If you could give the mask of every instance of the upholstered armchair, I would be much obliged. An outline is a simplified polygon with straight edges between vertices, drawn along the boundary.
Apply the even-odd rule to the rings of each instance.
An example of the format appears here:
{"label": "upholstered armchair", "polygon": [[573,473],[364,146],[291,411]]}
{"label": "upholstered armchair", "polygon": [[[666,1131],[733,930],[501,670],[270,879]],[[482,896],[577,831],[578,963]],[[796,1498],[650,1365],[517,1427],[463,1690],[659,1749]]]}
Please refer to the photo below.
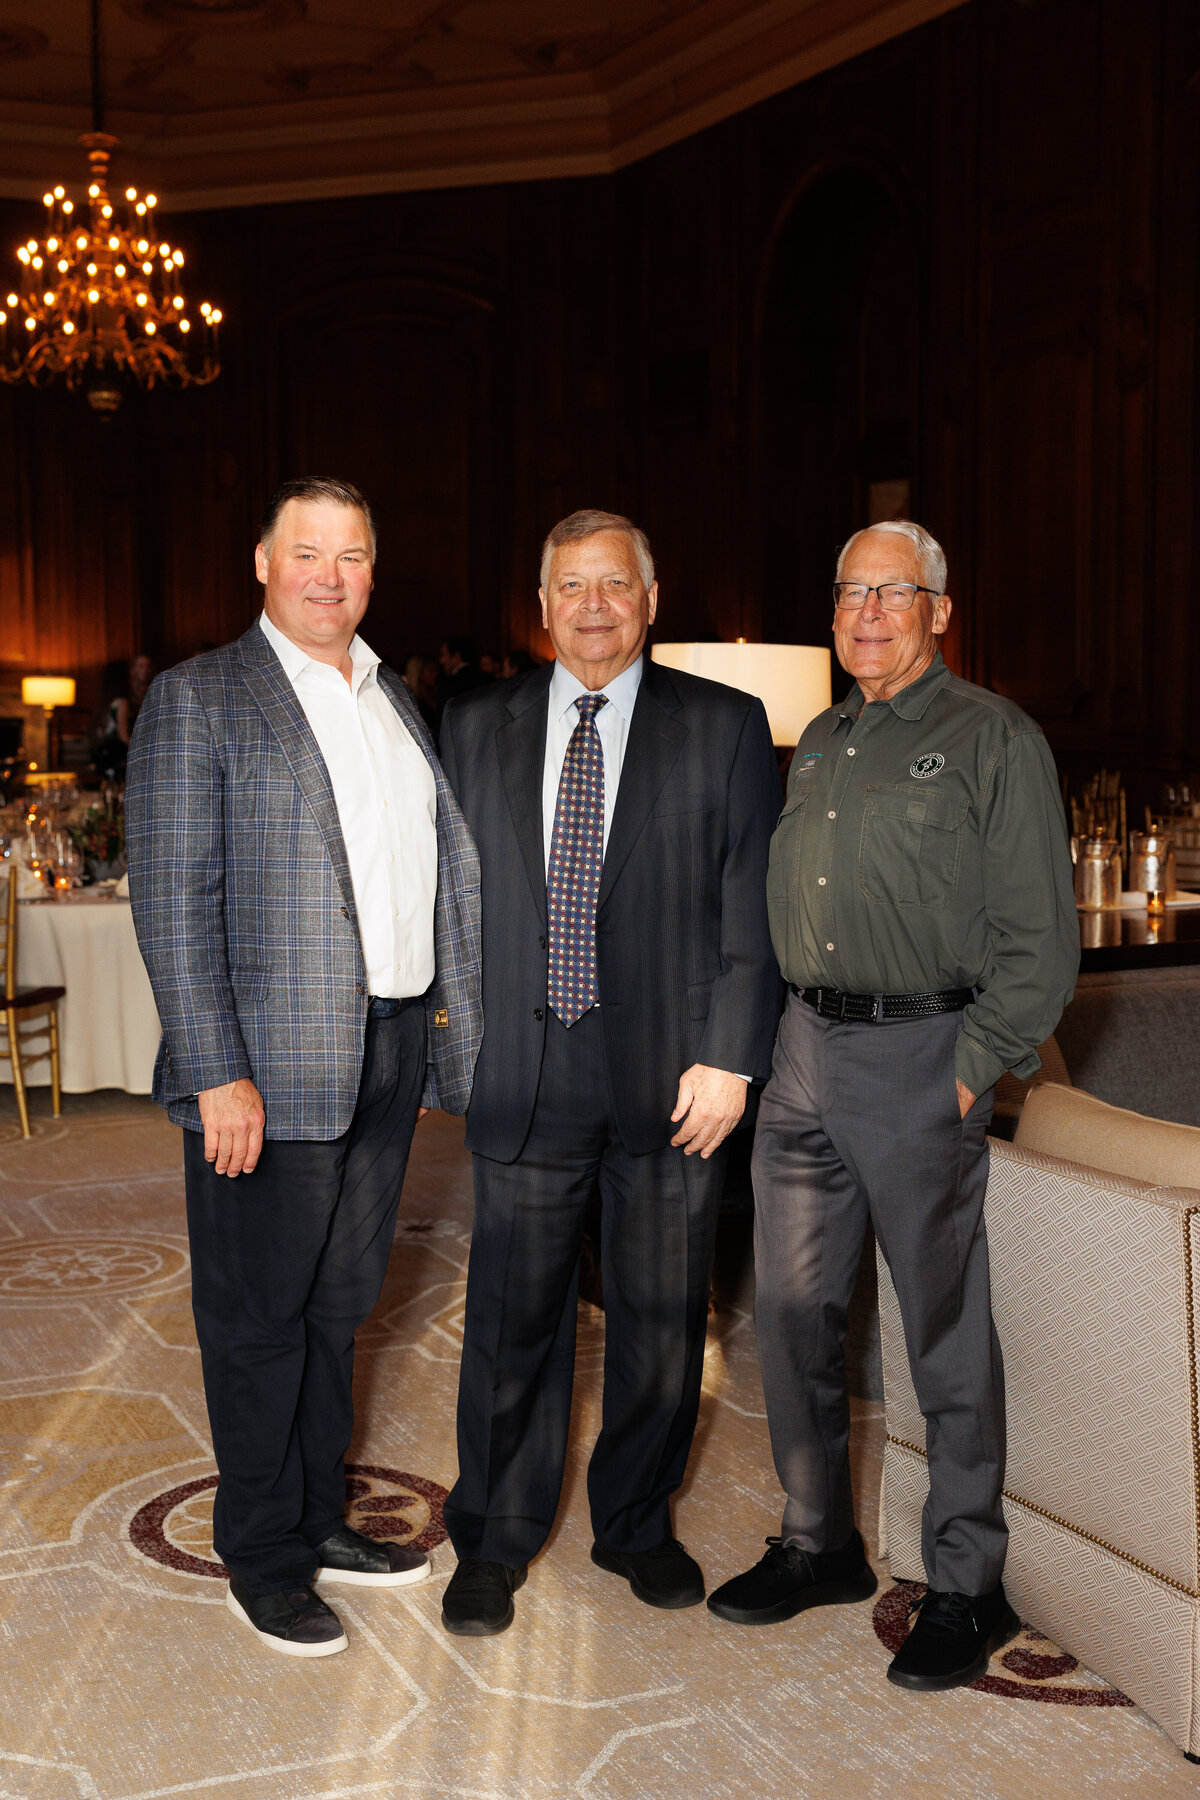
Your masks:
{"label": "upholstered armchair", "polygon": [[[1029,1093],[1013,1144],[993,1143],[986,1211],[994,1311],[1005,1362],[1008,1420],[1005,1506],[1011,1537],[1005,1585],[1020,1616],[1132,1699],[1193,1759],[1200,1759],[1200,1434],[1196,1317],[1200,1279],[1200,1130],[1121,1111],[1077,1089],[1043,1085]],[[923,1582],[919,1520],[927,1491],[924,1426],[911,1385],[896,1298],[881,1257],[879,1275],[886,1426],[881,1530],[896,1580]]]}

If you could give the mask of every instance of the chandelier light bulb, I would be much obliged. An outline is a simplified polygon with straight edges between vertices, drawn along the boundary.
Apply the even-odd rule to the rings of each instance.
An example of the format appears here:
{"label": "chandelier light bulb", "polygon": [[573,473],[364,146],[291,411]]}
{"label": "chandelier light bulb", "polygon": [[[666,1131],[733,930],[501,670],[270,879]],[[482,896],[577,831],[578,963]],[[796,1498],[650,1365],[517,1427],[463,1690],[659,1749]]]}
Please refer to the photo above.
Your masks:
{"label": "chandelier light bulb", "polygon": [[66,273],[69,269],[69,262],[65,259],[60,259],[57,265],[57,268],[60,273]]}
{"label": "chandelier light bulb", "polygon": [[43,266],[43,259],[39,256],[33,256],[31,266],[35,269],[41,269]]}
{"label": "chandelier light bulb", "polygon": [[152,208],[156,206],[157,202],[156,196],[149,192],[145,197],[145,201],[148,208]]}
{"label": "chandelier light bulb", "polygon": [[75,325],[69,320],[63,322],[63,334],[69,337],[75,333]]}
{"label": "chandelier light bulb", "polygon": [[17,252],[19,260],[24,264],[28,265],[30,258],[28,249],[22,245]]}
{"label": "chandelier light bulb", "polygon": [[153,266],[151,262],[147,261],[142,263],[142,270],[145,275],[151,275],[153,270]]}
{"label": "chandelier light bulb", "polygon": [[145,328],[147,335],[152,336],[156,334],[156,326],[153,320],[147,320]]}
{"label": "chandelier light bulb", "polygon": [[32,331],[36,329],[36,321],[31,315],[25,319],[25,327],[27,331]]}
{"label": "chandelier light bulb", "polygon": [[127,201],[133,202],[137,200],[137,192],[135,188],[130,187],[125,190],[125,197]]}
{"label": "chandelier light bulb", "polygon": [[43,197],[43,203],[49,208],[53,206],[54,201],[54,197],[52,193],[46,193]]}
{"label": "chandelier light bulb", "polygon": [[7,297],[7,305],[11,308],[16,308],[18,305],[18,296],[14,293],[10,293]]}
{"label": "chandelier light bulb", "polygon": [[115,273],[118,278],[123,278],[126,274],[126,265],[123,263],[118,263],[115,267]]}
{"label": "chandelier light bulb", "polygon": [[69,216],[74,212],[74,203],[68,199],[63,201],[62,206],[63,213]]}
{"label": "chandelier light bulb", "polygon": [[138,216],[145,216],[147,209],[144,202],[139,202],[136,207],[136,212]]}
{"label": "chandelier light bulb", "polygon": [[98,266],[94,262],[87,264],[86,272],[90,277],[94,277],[98,272]]}
{"label": "chandelier light bulb", "polygon": [[53,190],[53,197],[61,201],[64,197],[65,191],[64,187],[60,184],[55,186]]}
{"label": "chandelier light bulb", "polygon": [[90,303],[94,304],[98,303],[100,298],[99,291],[93,288],[88,291],[87,297]]}
{"label": "chandelier light bulb", "polygon": [[[210,303],[206,301],[201,303],[199,309],[202,315],[207,318],[210,314],[212,310]],[[15,305],[16,301],[14,297],[11,303]]]}
{"label": "chandelier light bulb", "polygon": [[143,307],[147,305],[148,301],[148,297],[145,292],[139,292],[137,295],[137,304]]}
{"label": "chandelier light bulb", "polygon": [[53,305],[56,297],[53,291],[46,291],[43,295],[43,302],[48,307]]}
{"label": "chandelier light bulb", "polygon": [[59,247],[57,237],[50,237],[47,241],[46,248],[51,252],[56,252]]}
{"label": "chandelier light bulb", "polygon": [[94,199],[99,197],[100,189],[98,185],[94,183],[89,186],[88,194],[90,198]]}
{"label": "chandelier light bulb", "polygon": [[76,240],[76,248],[80,251],[85,250],[88,242],[87,237],[81,235]]}
{"label": "chandelier light bulb", "polygon": [[[188,319],[184,318],[179,321],[179,328],[181,332],[186,333],[190,331],[190,323]],[[2,322],[3,315],[0,315],[0,322]]]}

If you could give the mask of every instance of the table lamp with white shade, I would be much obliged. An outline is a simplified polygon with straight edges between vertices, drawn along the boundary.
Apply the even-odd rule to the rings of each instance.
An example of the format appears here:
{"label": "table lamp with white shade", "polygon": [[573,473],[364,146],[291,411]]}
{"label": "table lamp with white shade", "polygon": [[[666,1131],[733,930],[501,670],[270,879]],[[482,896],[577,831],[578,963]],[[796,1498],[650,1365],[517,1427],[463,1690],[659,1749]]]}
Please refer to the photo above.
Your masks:
{"label": "table lamp with white shade", "polygon": [[76,683],[73,677],[31,676],[22,678],[22,702],[26,705],[42,705],[45,714],[47,737],[47,763],[52,769],[58,761],[58,745],[54,719],[55,707],[75,705]]}
{"label": "table lamp with white shade", "polygon": [[651,648],[652,659],[662,665],[721,682],[755,695],[764,703],[775,747],[793,749],[810,720],[831,705],[831,664],[829,648],[797,645],[752,643],[739,639],[736,643],[694,642],[658,643]]}

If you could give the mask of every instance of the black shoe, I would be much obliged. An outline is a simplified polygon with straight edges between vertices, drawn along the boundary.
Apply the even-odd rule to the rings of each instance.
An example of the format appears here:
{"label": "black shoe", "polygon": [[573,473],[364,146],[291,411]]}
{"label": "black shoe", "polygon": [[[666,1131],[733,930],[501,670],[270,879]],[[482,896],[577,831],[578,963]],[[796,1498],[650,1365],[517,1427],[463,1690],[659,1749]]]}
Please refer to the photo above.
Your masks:
{"label": "black shoe", "polygon": [[715,1615],[730,1622],[751,1625],[781,1622],[811,1607],[860,1601],[874,1594],[878,1581],[866,1558],[861,1535],[855,1530],[847,1544],[833,1552],[809,1553],[796,1546],[784,1546],[778,1537],[767,1538],[768,1551],[752,1569],[727,1581],[709,1597],[708,1607]]}
{"label": "black shoe", "polygon": [[669,1539],[662,1544],[643,1552],[623,1553],[608,1550],[594,1542],[590,1558],[598,1567],[627,1578],[635,1596],[649,1605],[664,1609],[678,1609],[700,1604],[705,1594],[703,1576],[699,1566],[677,1540]]}
{"label": "black shoe", "polygon": [[407,1549],[392,1541],[376,1541],[344,1524],[314,1550],[320,1566],[314,1579],[337,1583],[389,1587],[420,1582],[430,1571],[430,1562],[424,1552]]}
{"label": "black shoe", "polygon": [[952,1591],[927,1590],[910,1634],[888,1667],[887,1678],[896,1685],[915,1690],[943,1690],[970,1683],[985,1672],[991,1653],[1018,1633],[1021,1624],[1007,1601],[1001,1585],[987,1594],[975,1597]]}
{"label": "black shoe", "polygon": [[514,1568],[499,1562],[473,1558],[461,1559],[444,1593],[442,1619],[445,1629],[455,1635],[476,1636],[494,1635],[508,1629],[515,1615],[512,1595],[525,1583],[527,1571],[525,1566]]}
{"label": "black shoe", "polygon": [[252,1595],[236,1577],[230,1577],[227,1599],[228,1608],[234,1616],[250,1627],[267,1647],[283,1654],[298,1657],[320,1657],[346,1650],[348,1641],[337,1615],[306,1585],[262,1596]]}

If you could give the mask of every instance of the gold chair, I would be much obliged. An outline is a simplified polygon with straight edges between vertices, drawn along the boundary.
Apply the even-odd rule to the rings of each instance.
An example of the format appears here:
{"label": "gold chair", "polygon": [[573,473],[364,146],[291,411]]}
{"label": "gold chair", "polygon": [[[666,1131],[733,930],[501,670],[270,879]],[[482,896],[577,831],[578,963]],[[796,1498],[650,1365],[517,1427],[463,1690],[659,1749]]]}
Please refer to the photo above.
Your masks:
{"label": "gold chair", "polygon": [[[0,1054],[10,1061],[23,1136],[31,1136],[24,1070],[31,1064],[50,1060],[53,1115],[57,1118],[61,1111],[61,1098],[57,1003],[65,994],[64,986],[45,986],[21,990],[17,985],[18,949],[18,886],[16,866],[12,862],[7,882],[3,932],[0,936],[0,977],[3,981],[3,1000],[0,1012]],[[48,1035],[49,1049],[32,1054],[23,1047],[25,1042]]]}

